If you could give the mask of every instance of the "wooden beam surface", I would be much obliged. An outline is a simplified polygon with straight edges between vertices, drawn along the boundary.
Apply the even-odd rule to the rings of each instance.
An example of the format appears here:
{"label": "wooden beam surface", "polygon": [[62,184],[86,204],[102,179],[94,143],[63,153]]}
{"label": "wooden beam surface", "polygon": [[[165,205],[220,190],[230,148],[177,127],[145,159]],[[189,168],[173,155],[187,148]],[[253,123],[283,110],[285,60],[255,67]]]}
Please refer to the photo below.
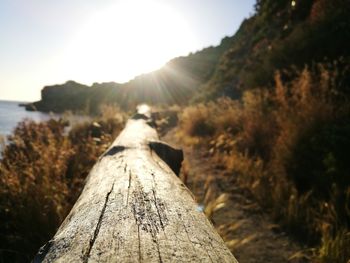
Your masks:
{"label": "wooden beam surface", "polygon": [[160,142],[156,131],[152,126],[149,112],[145,110],[138,113],[131,118],[124,129],[106,153],[102,155],[89,174],[84,189],[76,203],[52,240],[42,247],[33,262],[190,262],[237,262],[204,214],[199,210],[189,190],[176,175],[179,171],[183,157],[181,150],[177,150],[164,143]]}

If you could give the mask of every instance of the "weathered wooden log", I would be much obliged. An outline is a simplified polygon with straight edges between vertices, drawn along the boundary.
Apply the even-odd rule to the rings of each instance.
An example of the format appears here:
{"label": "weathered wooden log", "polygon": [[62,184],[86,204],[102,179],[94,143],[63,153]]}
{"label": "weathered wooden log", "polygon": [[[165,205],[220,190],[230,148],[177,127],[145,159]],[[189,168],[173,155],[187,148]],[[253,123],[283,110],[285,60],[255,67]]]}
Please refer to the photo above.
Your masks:
{"label": "weathered wooden log", "polygon": [[168,145],[160,142],[156,130],[152,127],[149,113],[145,111],[138,113],[128,121],[127,125],[106,153],[102,155],[88,176],[84,189],[76,203],[52,240],[42,247],[33,262],[185,262],[237,262],[204,214],[199,210],[190,192],[187,188],[175,174],[179,172],[183,156],[181,150],[175,150]]}

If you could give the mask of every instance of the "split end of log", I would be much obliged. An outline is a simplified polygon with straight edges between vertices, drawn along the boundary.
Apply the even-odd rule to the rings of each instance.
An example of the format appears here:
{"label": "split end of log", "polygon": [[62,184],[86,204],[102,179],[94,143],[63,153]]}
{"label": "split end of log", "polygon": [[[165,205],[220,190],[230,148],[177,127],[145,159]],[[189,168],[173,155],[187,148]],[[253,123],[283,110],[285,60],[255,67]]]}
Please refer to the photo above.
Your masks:
{"label": "split end of log", "polygon": [[163,142],[155,141],[149,143],[150,149],[156,153],[172,170],[178,177],[180,172],[182,162],[184,159],[184,155],[182,150],[180,149],[176,149],[171,146],[170,145]]}

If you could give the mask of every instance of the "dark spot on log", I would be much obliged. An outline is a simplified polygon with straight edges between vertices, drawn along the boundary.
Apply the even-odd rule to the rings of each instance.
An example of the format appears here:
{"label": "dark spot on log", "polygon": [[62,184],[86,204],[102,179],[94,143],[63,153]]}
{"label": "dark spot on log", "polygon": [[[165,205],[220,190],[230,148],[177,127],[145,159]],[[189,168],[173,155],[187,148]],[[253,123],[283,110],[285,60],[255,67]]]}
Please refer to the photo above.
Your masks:
{"label": "dark spot on log", "polygon": [[45,245],[40,248],[38,252],[34,258],[32,262],[35,263],[39,263],[43,261],[50,248],[51,248],[54,242],[51,240],[49,241],[45,244]]}
{"label": "dark spot on log", "polygon": [[176,149],[165,143],[161,142],[150,142],[149,145],[151,149],[152,150],[168,165],[177,176],[179,176],[180,171],[182,162],[184,157],[183,152],[181,149]]}
{"label": "dark spot on log", "polygon": [[156,128],[156,124],[154,120],[150,117],[144,114],[137,113],[133,115],[131,119],[136,120],[142,119],[145,120],[147,125],[151,126],[152,128]]}
{"label": "dark spot on log", "polygon": [[153,128],[157,128],[156,122],[152,119],[151,119],[146,122],[147,124],[148,125]]}
{"label": "dark spot on log", "polygon": [[120,152],[125,150],[127,148],[123,146],[115,146],[113,147],[106,152],[103,156],[103,157],[107,156],[111,156],[116,154]]}
{"label": "dark spot on log", "polygon": [[147,120],[151,119],[147,116],[143,114],[138,113],[134,114],[131,118],[131,119],[135,120],[144,119],[142,120]]}

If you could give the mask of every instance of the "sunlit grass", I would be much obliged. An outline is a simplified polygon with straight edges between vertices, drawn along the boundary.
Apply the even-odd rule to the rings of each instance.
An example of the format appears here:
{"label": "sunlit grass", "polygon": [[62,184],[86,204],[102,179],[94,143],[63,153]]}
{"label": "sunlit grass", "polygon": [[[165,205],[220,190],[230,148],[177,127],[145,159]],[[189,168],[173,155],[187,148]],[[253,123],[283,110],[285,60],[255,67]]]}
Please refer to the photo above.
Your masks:
{"label": "sunlit grass", "polygon": [[0,165],[0,218],[1,222],[0,229],[0,261],[13,262],[26,262],[31,260],[40,247],[52,237],[78,197],[83,186],[85,178],[99,157],[106,149],[122,128],[124,116],[110,107],[103,107],[104,119],[98,118],[92,121],[78,124],[71,128],[67,135],[66,130],[67,121],[57,120],[38,123],[29,120],[19,123],[14,132],[8,139],[7,144],[4,148]]}
{"label": "sunlit grass", "polygon": [[[337,90],[336,81],[339,72],[334,68],[327,68],[320,64],[314,72],[306,68],[292,80],[286,83],[278,72],[275,76],[275,84],[274,88],[246,91],[241,102],[222,99],[214,103],[199,104],[186,108],[180,116],[180,125],[178,135],[184,143],[204,146],[211,156],[213,164],[222,166],[234,176],[238,184],[252,193],[258,203],[273,215],[276,221],[293,235],[310,246],[317,247],[315,257],[322,262],[346,262],[350,257],[349,250],[344,247],[348,245],[350,214],[349,204],[350,196],[350,182],[348,178],[349,164],[343,157],[349,155],[349,128],[346,121],[350,112],[341,91]],[[209,216],[215,209],[216,203],[214,198],[207,208]],[[229,246],[234,247],[240,245],[238,240],[228,241]]]}

